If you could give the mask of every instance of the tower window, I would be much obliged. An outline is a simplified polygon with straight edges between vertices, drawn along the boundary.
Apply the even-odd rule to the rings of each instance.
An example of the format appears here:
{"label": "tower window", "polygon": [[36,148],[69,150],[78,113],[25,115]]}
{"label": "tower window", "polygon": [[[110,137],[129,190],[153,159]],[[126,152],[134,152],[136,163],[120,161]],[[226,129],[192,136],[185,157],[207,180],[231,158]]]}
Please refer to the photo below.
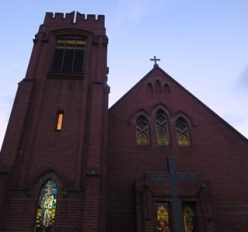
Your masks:
{"label": "tower window", "polygon": [[51,71],[55,73],[81,73],[83,70],[84,53],[86,41],[81,38],[58,38],[56,42],[56,47],[53,60]]}
{"label": "tower window", "polygon": [[56,129],[57,131],[61,131],[62,129],[64,116],[64,112],[60,111],[59,113],[58,111],[57,122]]}
{"label": "tower window", "polygon": [[141,116],[137,119],[136,124],[136,134],[137,144],[140,145],[148,145],[149,143],[149,127],[148,122],[144,116]]}
{"label": "tower window", "polygon": [[37,211],[35,225],[35,230],[33,231],[37,232],[46,231],[53,232],[55,217],[57,205],[57,188],[55,182],[51,180],[48,180],[46,184],[43,187],[40,194],[39,203]]}

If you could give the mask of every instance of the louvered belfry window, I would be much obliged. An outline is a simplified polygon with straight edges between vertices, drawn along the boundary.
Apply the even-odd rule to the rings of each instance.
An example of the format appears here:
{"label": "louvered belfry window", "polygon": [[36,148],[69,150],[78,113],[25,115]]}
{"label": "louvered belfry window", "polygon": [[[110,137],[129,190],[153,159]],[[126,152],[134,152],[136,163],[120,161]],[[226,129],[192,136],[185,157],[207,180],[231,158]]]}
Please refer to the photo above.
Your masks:
{"label": "louvered belfry window", "polygon": [[85,48],[86,42],[84,39],[80,38],[71,38],[67,37],[69,38],[58,38],[56,42],[56,47],[51,71],[54,73],[80,73],[83,71],[83,67]]}

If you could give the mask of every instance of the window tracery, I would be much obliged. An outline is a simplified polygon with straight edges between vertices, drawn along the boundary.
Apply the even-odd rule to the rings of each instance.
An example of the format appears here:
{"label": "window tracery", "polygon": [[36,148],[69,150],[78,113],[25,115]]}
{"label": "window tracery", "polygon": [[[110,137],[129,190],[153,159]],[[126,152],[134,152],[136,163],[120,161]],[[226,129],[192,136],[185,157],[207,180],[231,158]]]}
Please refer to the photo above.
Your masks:
{"label": "window tracery", "polygon": [[169,143],[169,139],[168,122],[168,118],[166,114],[165,114],[163,110],[158,110],[156,114],[156,127],[157,137],[157,141],[159,145],[168,145]]}
{"label": "window tracery", "polygon": [[190,143],[189,130],[188,125],[185,119],[181,117],[179,117],[176,121],[176,129],[177,139],[178,145],[190,145]]}
{"label": "window tracery", "polygon": [[141,116],[137,119],[136,124],[136,134],[137,144],[140,145],[148,145],[149,143],[149,125],[147,119],[143,116]]}

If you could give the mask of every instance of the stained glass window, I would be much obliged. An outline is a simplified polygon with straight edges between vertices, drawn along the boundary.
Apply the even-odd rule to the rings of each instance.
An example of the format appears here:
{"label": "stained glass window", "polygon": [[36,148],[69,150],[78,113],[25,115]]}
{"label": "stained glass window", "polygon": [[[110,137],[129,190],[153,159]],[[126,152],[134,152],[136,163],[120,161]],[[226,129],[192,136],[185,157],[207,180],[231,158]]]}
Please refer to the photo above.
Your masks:
{"label": "stained glass window", "polygon": [[38,208],[36,217],[35,228],[34,232],[51,232],[53,231],[55,215],[56,211],[57,195],[57,190],[55,182],[51,180],[48,180],[42,189],[40,195]]}
{"label": "stained glass window", "polygon": [[156,114],[156,122],[157,140],[159,145],[167,145],[169,144],[168,127],[168,119],[166,114],[162,110],[158,110]]}
{"label": "stained glass window", "polygon": [[81,73],[83,69],[84,51],[86,43],[82,38],[58,38],[57,41],[52,67],[52,72],[57,73]]}
{"label": "stained glass window", "polygon": [[162,203],[164,204],[159,204],[157,205],[156,214],[157,228],[157,232],[170,232],[170,225],[169,204],[167,203]]}
{"label": "stained glass window", "polygon": [[194,205],[189,203],[185,203],[183,206],[183,216],[184,228],[184,232],[194,232],[198,231],[196,229],[196,225],[195,210]]}
{"label": "stained glass window", "polygon": [[189,133],[188,125],[186,121],[181,117],[179,117],[176,121],[176,128],[177,140],[179,145],[188,145],[190,144]]}
{"label": "stained glass window", "polygon": [[149,127],[148,122],[144,116],[140,116],[137,120],[136,125],[136,132],[137,144],[140,145],[145,145],[149,144]]}

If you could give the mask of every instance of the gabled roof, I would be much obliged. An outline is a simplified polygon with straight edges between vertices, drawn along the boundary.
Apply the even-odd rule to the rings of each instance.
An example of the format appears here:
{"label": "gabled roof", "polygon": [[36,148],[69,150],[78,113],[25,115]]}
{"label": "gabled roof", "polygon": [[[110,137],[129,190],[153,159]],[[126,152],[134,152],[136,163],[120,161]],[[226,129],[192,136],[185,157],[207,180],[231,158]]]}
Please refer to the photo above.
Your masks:
{"label": "gabled roof", "polygon": [[248,142],[248,139],[243,135],[239,132],[227,122],[211,109],[200,100],[196,97],[179,83],[174,79],[167,73],[157,65],[158,66],[155,66],[139,81],[127,92],[114,104],[109,108],[109,112],[111,112],[114,108],[119,106],[122,102],[126,100],[129,95],[135,90],[140,87],[142,83],[146,81],[151,76],[153,72],[158,71],[162,72],[169,80],[169,81],[173,82],[187,94],[191,96],[191,97],[201,105],[207,109],[208,112],[212,114],[223,123],[232,130],[239,136],[247,142]]}
{"label": "gabled roof", "polygon": [[177,83],[173,78],[169,76],[166,72],[157,65],[158,66],[154,66],[153,69],[152,69],[139,81],[127,92],[115,103],[109,108],[110,111],[115,107],[119,105],[122,101],[124,101],[129,94],[141,85],[141,83],[145,81],[150,77],[151,73],[155,71],[157,69],[159,70],[171,79],[171,80],[176,82]]}

